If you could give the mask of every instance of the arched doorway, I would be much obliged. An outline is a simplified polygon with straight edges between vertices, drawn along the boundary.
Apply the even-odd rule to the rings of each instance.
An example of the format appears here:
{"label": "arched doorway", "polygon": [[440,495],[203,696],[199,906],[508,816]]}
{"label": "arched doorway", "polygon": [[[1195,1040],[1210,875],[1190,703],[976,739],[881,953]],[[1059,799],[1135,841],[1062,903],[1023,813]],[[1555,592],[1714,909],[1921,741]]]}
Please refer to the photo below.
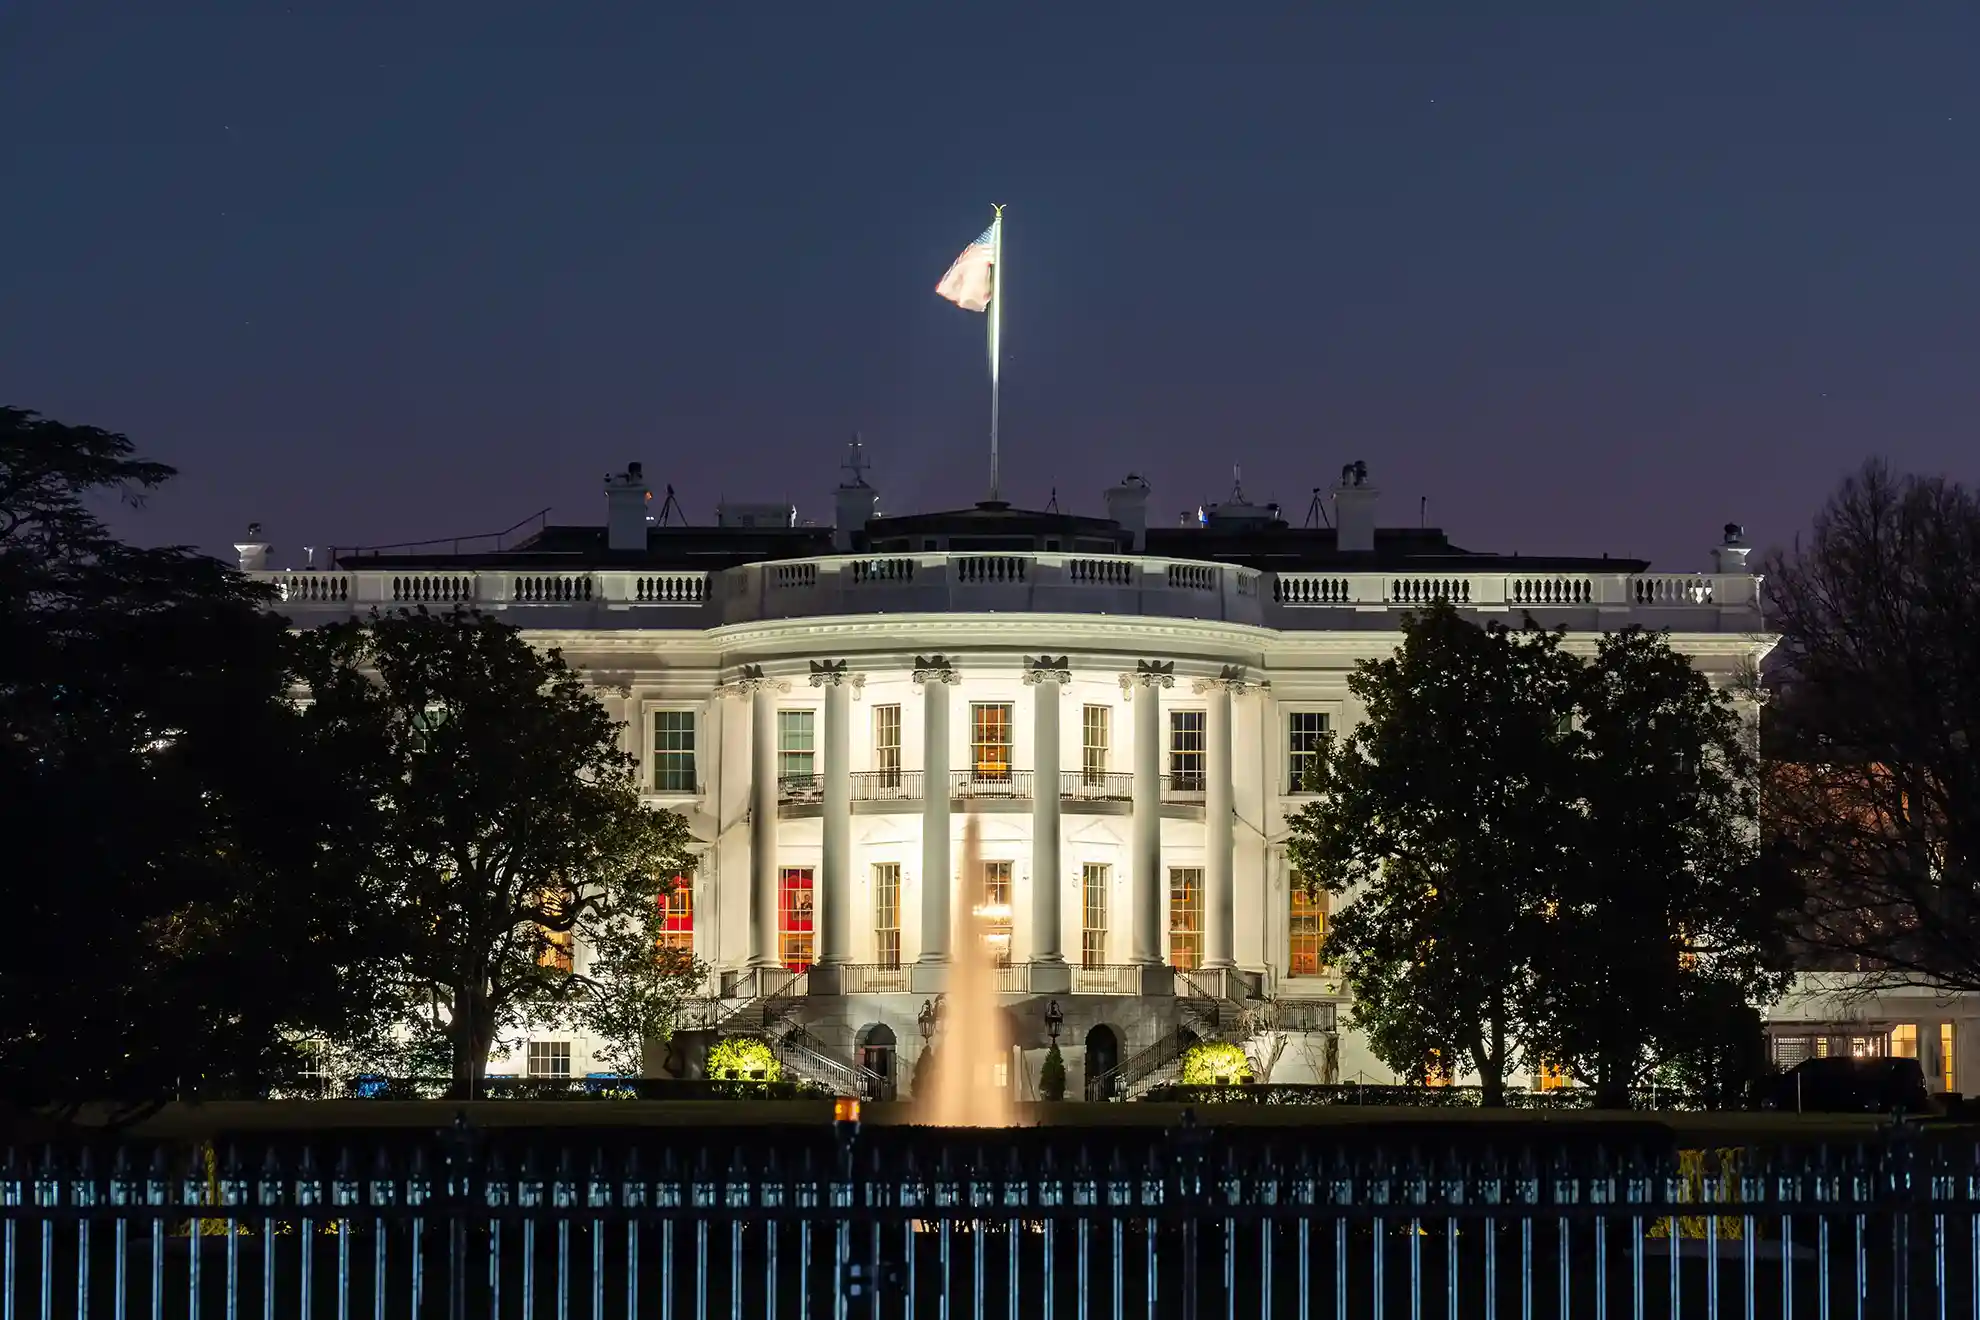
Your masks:
{"label": "arched doorway", "polygon": [[1084,1071],[1085,1098],[1090,1101],[1102,1101],[1110,1098],[1102,1089],[1102,1077],[1117,1067],[1120,1061],[1119,1038],[1110,1027],[1100,1024],[1090,1029],[1085,1038]]}
{"label": "arched doorway", "polygon": [[866,1026],[857,1036],[857,1055],[860,1066],[878,1075],[882,1080],[876,1100],[893,1100],[896,1093],[895,1071],[896,1053],[896,1038],[891,1029],[882,1022]]}

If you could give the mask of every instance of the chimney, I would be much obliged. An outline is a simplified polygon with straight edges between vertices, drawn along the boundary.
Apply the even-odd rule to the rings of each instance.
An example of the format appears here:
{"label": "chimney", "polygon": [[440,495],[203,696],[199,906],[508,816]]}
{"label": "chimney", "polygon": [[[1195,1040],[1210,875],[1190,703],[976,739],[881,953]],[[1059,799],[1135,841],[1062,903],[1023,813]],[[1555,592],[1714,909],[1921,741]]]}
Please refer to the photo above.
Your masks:
{"label": "chimney", "polygon": [[647,547],[647,528],[649,520],[646,510],[652,496],[645,482],[641,463],[631,462],[623,474],[607,474],[604,480],[608,506],[607,545],[611,551],[645,551]]}
{"label": "chimney", "polygon": [[249,524],[244,540],[233,545],[238,557],[239,570],[244,573],[265,571],[267,567],[267,558],[270,548],[263,538],[261,523],[256,522]]}
{"label": "chimney", "polygon": [[1743,527],[1735,523],[1726,523],[1723,529],[1723,543],[1714,548],[1715,572],[1722,574],[1740,574],[1749,572],[1748,559],[1752,549],[1745,543]]}
{"label": "chimney", "polygon": [[864,480],[865,466],[861,441],[856,437],[848,446],[849,457],[843,466],[848,475],[835,490],[834,548],[843,553],[854,549],[854,535],[863,530],[876,512],[879,493]]}
{"label": "chimney", "polygon": [[1372,552],[1374,547],[1379,490],[1369,484],[1367,464],[1359,459],[1343,467],[1339,484],[1335,490],[1336,544],[1338,550],[1346,552]]}
{"label": "chimney", "polygon": [[1150,491],[1148,483],[1138,475],[1130,473],[1120,484],[1107,490],[1105,496],[1108,517],[1131,535],[1131,551],[1137,554],[1146,550],[1147,505]]}

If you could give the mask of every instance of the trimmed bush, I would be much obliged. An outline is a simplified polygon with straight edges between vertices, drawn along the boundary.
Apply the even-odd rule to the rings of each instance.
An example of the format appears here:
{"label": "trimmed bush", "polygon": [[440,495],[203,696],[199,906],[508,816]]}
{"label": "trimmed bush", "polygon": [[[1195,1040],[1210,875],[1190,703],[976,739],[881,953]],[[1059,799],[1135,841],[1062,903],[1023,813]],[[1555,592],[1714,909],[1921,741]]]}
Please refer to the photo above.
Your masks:
{"label": "trimmed bush", "polygon": [[773,1082],[781,1080],[781,1065],[764,1041],[753,1037],[724,1037],[716,1042],[707,1054],[706,1071],[708,1078],[719,1080],[756,1080]]}
{"label": "trimmed bush", "polygon": [[1183,1056],[1180,1080],[1184,1086],[1209,1086],[1249,1082],[1253,1077],[1250,1063],[1239,1045],[1225,1042],[1201,1042],[1188,1048]]}

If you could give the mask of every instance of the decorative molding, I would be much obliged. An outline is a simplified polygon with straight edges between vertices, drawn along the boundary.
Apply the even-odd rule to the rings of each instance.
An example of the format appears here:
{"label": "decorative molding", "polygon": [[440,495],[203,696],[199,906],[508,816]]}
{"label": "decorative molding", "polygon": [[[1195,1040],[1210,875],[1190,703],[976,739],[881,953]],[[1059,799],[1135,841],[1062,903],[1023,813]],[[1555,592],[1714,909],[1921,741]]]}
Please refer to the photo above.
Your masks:
{"label": "decorative molding", "polygon": [[1193,683],[1193,690],[1197,695],[1220,689],[1225,690],[1235,696],[1254,690],[1267,690],[1271,687],[1269,681],[1248,679],[1244,665],[1225,665],[1215,678],[1198,678]]}
{"label": "decorative molding", "polygon": [[856,696],[862,691],[866,678],[865,672],[850,672],[848,660],[814,660],[809,662],[809,684],[816,688],[850,686]]}
{"label": "decorative molding", "polygon": [[1063,694],[1064,686],[1071,681],[1071,672],[1067,656],[1062,654],[1056,657],[1045,655],[1034,658],[1028,656],[1024,657],[1025,670],[1022,681],[1028,686],[1049,683],[1057,684]]}
{"label": "decorative molding", "polygon": [[790,681],[780,678],[765,677],[762,665],[743,665],[738,670],[736,678],[716,688],[716,695],[722,697],[753,696],[757,691],[789,692]]}
{"label": "decorative molding", "polygon": [[941,654],[926,656],[917,654],[914,659],[911,674],[913,683],[917,686],[924,686],[930,683],[939,683],[953,686],[960,684],[960,679],[954,667],[951,657]]}
{"label": "decorative molding", "polygon": [[1119,675],[1119,681],[1124,693],[1124,699],[1132,701],[1134,687],[1159,688],[1173,688],[1175,684],[1175,661],[1159,661],[1137,660],[1135,670],[1131,673],[1124,672]]}

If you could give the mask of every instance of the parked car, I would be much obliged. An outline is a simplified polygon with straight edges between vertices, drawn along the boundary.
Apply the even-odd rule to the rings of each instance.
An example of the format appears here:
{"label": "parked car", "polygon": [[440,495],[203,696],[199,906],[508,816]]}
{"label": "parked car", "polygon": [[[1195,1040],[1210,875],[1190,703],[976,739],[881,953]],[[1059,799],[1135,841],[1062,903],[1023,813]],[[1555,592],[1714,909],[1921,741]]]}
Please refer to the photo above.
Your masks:
{"label": "parked car", "polygon": [[1789,1070],[1754,1084],[1751,1108],[1788,1112],[1827,1113],[1890,1113],[1927,1114],[1936,1111],[1918,1060],[1911,1058],[1875,1058],[1830,1057],[1805,1060]]}

